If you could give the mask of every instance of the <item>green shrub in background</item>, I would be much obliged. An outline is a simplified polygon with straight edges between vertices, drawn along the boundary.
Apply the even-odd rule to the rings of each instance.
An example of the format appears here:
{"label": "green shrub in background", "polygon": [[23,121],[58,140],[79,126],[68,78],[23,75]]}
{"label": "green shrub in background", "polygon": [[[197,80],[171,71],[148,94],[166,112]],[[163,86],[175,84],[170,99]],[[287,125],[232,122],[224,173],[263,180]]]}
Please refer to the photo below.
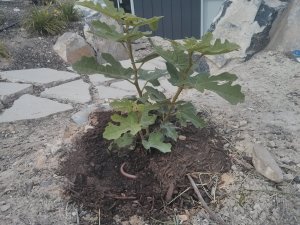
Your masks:
{"label": "green shrub in background", "polygon": [[9,58],[9,54],[6,48],[3,43],[0,42],[0,58]]}
{"label": "green shrub in background", "polygon": [[[74,70],[86,74],[92,74],[99,73],[111,78],[124,79],[136,87],[138,97],[134,99],[125,99],[112,101],[111,105],[116,113],[111,116],[111,120],[108,124],[103,134],[104,138],[112,141],[111,148],[120,150],[129,149],[135,149],[135,144],[141,144],[146,150],[156,149],[164,153],[172,151],[172,140],[176,141],[178,137],[178,126],[184,127],[191,124],[198,128],[204,127],[206,122],[199,116],[196,109],[192,102],[179,100],[182,91],[186,89],[194,89],[200,92],[207,90],[214,92],[233,105],[244,101],[244,95],[241,91],[241,86],[233,83],[237,79],[236,75],[225,72],[217,75],[212,75],[206,72],[197,73],[194,69],[199,65],[193,59],[193,54],[208,55],[216,55],[230,52],[239,49],[238,45],[227,41],[223,42],[219,39],[213,41],[212,33],[208,33],[200,40],[193,38],[186,38],[182,42],[170,41],[171,48],[167,50],[150,42],[154,50],[151,54],[140,60],[134,59],[132,43],[141,38],[150,35],[157,27],[161,17],[155,17],[147,19],[128,14],[121,10],[117,10],[110,1],[104,0],[106,7],[90,2],[83,2],[79,4],[99,12],[114,19],[124,27],[124,33],[119,33],[116,28],[100,21],[92,21],[94,35],[121,43],[126,50],[131,61],[131,67],[125,68],[109,54],[103,52],[102,56],[108,64],[98,64],[94,57],[83,57],[80,61],[73,65]],[[143,69],[143,64],[159,56],[166,61],[166,70],[160,70],[148,71]],[[160,91],[160,81],[161,77],[167,77],[170,84],[177,87],[177,91],[169,98]],[[141,31],[146,25],[151,31]]]}
{"label": "green shrub in background", "polygon": [[63,19],[68,22],[74,22],[80,20],[80,15],[78,11],[75,7],[75,2],[73,1],[67,0],[69,1],[65,1],[58,3],[58,9],[60,12]]}
{"label": "green shrub in background", "polygon": [[26,18],[24,22],[24,28],[28,31],[32,33],[37,33],[43,35],[55,35],[59,33],[65,28],[66,24],[66,22],[60,18],[60,15],[58,11],[53,8],[49,6],[45,6],[47,7],[34,7],[33,9]]}
{"label": "green shrub in background", "polygon": [[36,5],[48,5],[53,4],[57,1],[55,0],[32,0],[32,2]]}

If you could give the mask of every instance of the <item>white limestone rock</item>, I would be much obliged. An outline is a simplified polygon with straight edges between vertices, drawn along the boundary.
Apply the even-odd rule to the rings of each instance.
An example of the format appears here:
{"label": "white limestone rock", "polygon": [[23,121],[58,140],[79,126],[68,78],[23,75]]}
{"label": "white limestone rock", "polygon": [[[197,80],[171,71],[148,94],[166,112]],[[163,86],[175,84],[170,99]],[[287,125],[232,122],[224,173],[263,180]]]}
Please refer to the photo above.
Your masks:
{"label": "white limestone rock", "polygon": [[272,156],[264,147],[259,145],[255,145],[253,148],[252,157],[252,161],[254,166],[257,171],[258,172],[267,178],[273,181],[278,183],[283,181],[283,173],[282,171]]}
{"label": "white limestone rock", "polygon": [[51,87],[56,85],[74,80],[80,77],[79,76],[79,75],[74,73],[63,71],[58,71],[53,69],[45,68],[38,68],[36,69],[14,70],[10,71],[6,71],[0,72],[0,77],[7,80],[11,82],[17,82],[33,84],[33,85],[45,87]]}
{"label": "white limestone rock", "polygon": [[9,83],[5,82],[0,82],[0,101],[4,104],[6,104],[12,101],[13,101],[19,97],[24,94],[29,94],[33,93],[33,86],[30,84]]}
{"label": "white limestone rock", "polygon": [[41,94],[42,98],[43,97],[71,102],[76,103],[81,103],[81,104],[89,102],[92,100],[90,95],[89,90],[90,85],[87,83],[81,80],[77,80],[75,81],[70,82],[63,84],[47,89],[43,92]]}
{"label": "white limestone rock", "polygon": [[91,47],[85,40],[84,38],[79,35],[75,33],[69,32],[67,32],[58,38],[54,46],[53,47],[54,51],[66,62],[72,64],[73,64],[79,60],[84,56],[91,57],[95,56],[95,52],[94,51]]}

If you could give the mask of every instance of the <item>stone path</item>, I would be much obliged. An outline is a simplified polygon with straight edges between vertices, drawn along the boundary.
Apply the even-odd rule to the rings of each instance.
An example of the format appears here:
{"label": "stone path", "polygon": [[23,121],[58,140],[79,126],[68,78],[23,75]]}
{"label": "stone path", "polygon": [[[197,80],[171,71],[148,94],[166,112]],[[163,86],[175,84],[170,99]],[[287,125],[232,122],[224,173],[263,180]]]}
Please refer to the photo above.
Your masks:
{"label": "stone path", "polygon": [[[49,116],[61,112],[77,109],[82,109],[72,116],[73,120],[80,124],[84,123],[87,119],[88,113],[98,107],[100,103],[104,103],[112,99],[120,99],[124,97],[136,95],[135,87],[126,81],[108,78],[100,74],[91,75],[86,78],[79,75],[73,72],[59,71],[46,68],[40,68],[36,69],[32,69],[8,71],[0,72],[0,123],[7,122],[12,122],[20,120],[36,119]],[[153,70],[157,68],[161,69],[165,68],[164,62],[160,57],[148,63],[143,66],[144,69]],[[161,79],[162,90],[166,93],[174,89],[165,79]],[[125,60],[121,62],[124,67],[130,67],[130,61]],[[142,80],[139,84],[143,85],[146,83]]]}

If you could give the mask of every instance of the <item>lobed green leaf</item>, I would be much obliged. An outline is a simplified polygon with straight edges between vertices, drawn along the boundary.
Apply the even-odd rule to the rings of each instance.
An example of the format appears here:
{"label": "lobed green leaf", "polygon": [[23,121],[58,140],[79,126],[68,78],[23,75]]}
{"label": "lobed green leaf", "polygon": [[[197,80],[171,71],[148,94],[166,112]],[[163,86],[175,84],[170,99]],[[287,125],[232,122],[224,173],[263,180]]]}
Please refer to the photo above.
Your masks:
{"label": "lobed green leaf", "polygon": [[150,86],[146,86],[145,89],[147,91],[148,95],[150,98],[151,99],[156,102],[161,102],[166,100],[167,99],[165,95],[163,95],[165,94],[156,89]]}
{"label": "lobed green leaf", "polygon": [[161,127],[163,134],[164,132],[164,135],[174,140],[175,141],[177,141],[178,135],[177,131],[176,130],[176,126],[173,124],[169,122],[165,123],[164,123],[160,125],[160,129]]}
{"label": "lobed green leaf", "polygon": [[173,50],[174,51],[162,49],[162,47],[153,45],[154,51],[167,61],[167,62],[171,64],[180,70],[184,70],[188,67],[189,63],[188,55],[184,52],[184,50],[180,48],[181,47],[173,42],[172,44]]}
{"label": "lobed green leaf", "polygon": [[115,8],[113,2],[108,0],[103,0],[105,4],[105,6],[100,5],[102,4],[96,3],[95,3],[92,1],[77,2],[77,4],[83,6],[101,13],[116,20],[120,21],[124,16],[124,11],[121,7],[120,9]]}
{"label": "lobed green leaf", "polygon": [[185,50],[189,52],[199,52],[203,54],[204,55],[214,55],[228,53],[239,49],[240,48],[237,44],[229,42],[227,39],[223,43],[220,39],[216,39],[213,44],[213,37],[212,33],[208,32],[203,36],[201,40],[198,40],[194,38],[188,38],[184,40],[184,44],[183,45]]}
{"label": "lobed green leaf", "polygon": [[127,116],[122,116],[117,114],[113,114],[111,118],[113,122],[118,123],[118,125],[116,125],[110,122],[106,128],[103,134],[103,137],[108,140],[114,140],[120,138],[123,134],[128,132],[132,135],[136,135],[142,128],[140,122],[139,124],[138,114],[134,112],[130,112]]}
{"label": "lobed green leaf", "polygon": [[92,74],[99,73],[111,78],[122,79],[124,79],[129,80],[133,74],[133,69],[131,68],[124,68],[119,61],[117,61],[108,53],[102,53],[102,57],[106,60],[108,64],[99,64],[96,59],[97,58],[91,57],[82,57],[81,60],[77,61],[76,63],[72,65],[73,69],[78,72],[84,74]]}
{"label": "lobed green leaf", "polygon": [[164,135],[160,132],[156,131],[158,132],[154,132],[150,133],[148,140],[142,140],[142,143],[145,149],[150,150],[148,149],[153,148],[157,149],[163,153],[171,152],[171,147],[173,146],[169,143],[164,143],[163,141],[164,139]]}
{"label": "lobed green leaf", "polygon": [[149,71],[141,69],[138,71],[139,77],[139,79],[144,80],[149,82],[154,86],[159,86],[160,84],[158,80],[158,79],[167,75],[167,71],[166,70],[162,70],[155,68],[155,70],[153,71]]}
{"label": "lobed green leaf", "polygon": [[135,139],[135,136],[131,135],[133,134],[128,133],[124,133],[121,137],[115,140],[114,139],[114,143],[119,147],[117,148],[124,148],[132,145]]}
{"label": "lobed green leaf", "polygon": [[191,122],[196,128],[201,128],[205,126],[205,121],[197,115],[197,111],[193,104],[189,102],[183,102],[185,103],[181,103],[177,106],[176,117],[180,122],[182,126],[186,126],[187,124],[187,122]]}
{"label": "lobed green leaf", "polygon": [[124,113],[128,113],[133,111],[134,108],[136,108],[136,104],[137,105],[135,101],[128,99],[122,99],[120,100],[115,100],[110,103],[110,106],[116,111],[120,111]]}
{"label": "lobed green leaf", "polygon": [[154,52],[155,53],[151,53],[143,58],[140,59],[135,62],[137,63],[145,63],[149,61],[158,57],[159,57],[159,54],[158,54]]}
{"label": "lobed green leaf", "polygon": [[214,92],[227,101],[232,104],[237,104],[243,102],[245,98],[244,94],[241,91],[241,86],[239,85],[232,85],[232,82],[236,80],[237,79],[236,75],[228,73],[223,73],[219,75],[213,76],[207,73],[202,73],[189,78],[188,82],[185,84],[189,87],[194,88],[201,92],[202,92],[206,89]]}
{"label": "lobed green leaf", "polygon": [[92,33],[100,37],[111,40],[116,41],[116,42],[124,38],[124,37],[123,33],[119,33],[114,25],[109,25],[105,23],[98,20],[93,20],[92,23],[93,28],[91,32]]}

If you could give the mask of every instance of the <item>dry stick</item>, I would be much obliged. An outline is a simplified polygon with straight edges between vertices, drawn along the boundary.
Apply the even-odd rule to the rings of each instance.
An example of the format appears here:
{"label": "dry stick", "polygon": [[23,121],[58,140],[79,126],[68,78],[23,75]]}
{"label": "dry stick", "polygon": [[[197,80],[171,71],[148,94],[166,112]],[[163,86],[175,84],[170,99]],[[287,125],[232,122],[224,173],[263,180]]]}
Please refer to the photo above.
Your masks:
{"label": "dry stick", "polygon": [[188,188],[187,188],[182,192],[170,201],[167,203],[167,205],[171,204],[173,202],[185,193],[191,189],[189,186]]}
{"label": "dry stick", "polygon": [[187,176],[195,192],[203,207],[210,215],[212,219],[216,222],[217,222],[222,225],[226,225],[226,223],[211,210],[206,203],[203,198],[192,177],[188,174],[187,175]]}
{"label": "dry stick", "polygon": [[134,196],[118,196],[110,195],[106,195],[106,197],[107,197],[119,200],[134,200],[138,198]]}
{"label": "dry stick", "polygon": [[99,220],[98,221],[98,225],[101,225],[101,214],[100,209],[99,207],[98,214]]}
{"label": "dry stick", "polygon": [[76,220],[78,225],[80,224],[80,222],[78,210],[77,208],[76,215]]}

